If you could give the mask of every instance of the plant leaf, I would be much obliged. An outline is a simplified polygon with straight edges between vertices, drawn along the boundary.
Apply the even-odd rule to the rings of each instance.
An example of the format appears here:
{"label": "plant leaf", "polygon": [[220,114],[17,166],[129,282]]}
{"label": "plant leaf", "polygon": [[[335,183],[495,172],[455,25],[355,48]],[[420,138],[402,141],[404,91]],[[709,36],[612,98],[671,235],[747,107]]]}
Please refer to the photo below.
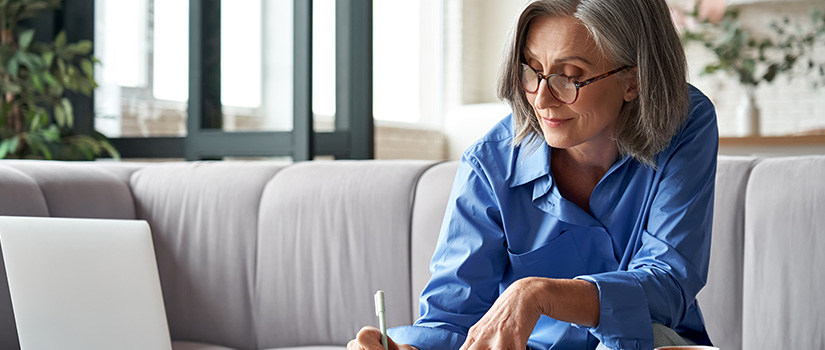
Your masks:
{"label": "plant leaf", "polygon": [[4,159],[9,152],[11,148],[10,144],[12,139],[4,139],[0,144],[0,159]]}
{"label": "plant leaf", "polygon": [[61,103],[63,111],[64,109],[67,125],[69,128],[73,127],[74,121],[73,112],[73,108],[70,102],[67,98],[62,98]]}
{"label": "plant leaf", "polygon": [[55,105],[54,108],[54,115],[56,124],[61,127],[65,127],[66,125],[66,117],[61,105]]}
{"label": "plant leaf", "polygon": [[19,63],[18,62],[17,57],[15,54],[9,61],[7,67],[8,74],[15,78],[19,77],[18,76]]}
{"label": "plant leaf", "polygon": [[93,136],[100,146],[102,148],[113,158],[117,160],[121,159],[120,155],[116,148],[111,144],[106,136],[99,132],[93,131]]}
{"label": "plant leaf", "polygon": [[82,70],[86,75],[88,77],[93,77],[94,75],[93,69],[93,65],[91,61],[87,59],[84,59],[80,61],[80,65]]}
{"label": "plant leaf", "polygon": [[61,31],[56,37],[54,42],[57,49],[62,49],[66,44],[66,35],[65,31]]}
{"label": "plant leaf", "polygon": [[67,49],[78,55],[87,55],[92,50],[93,46],[92,42],[88,40],[81,40],[76,43],[71,45],[68,45]]}
{"label": "plant leaf", "polygon": [[47,71],[43,73],[43,81],[44,79],[46,83],[51,86],[56,86],[59,84],[58,83],[56,79],[50,72]]}
{"label": "plant leaf", "polygon": [[34,132],[41,128],[42,116],[39,112],[34,112],[34,114],[31,119],[30,122],[30,132]]}
{"label": "plant leaf", "polygon": [[31,74],[31,80],[36,90],[40,93],[44,93],[44,87],[39,75],[35,74]]}
{"label": "plant leaf", "polygon": [[45,66],[49,67],[52,63],[54,58],[54,53],[50,51],[49,51],[42,53],[43,60],[45,64]]}
{"label": "plant leaf", "polygon": [[34,37],[35,31],[34,29],[30,29],[22,32],[19,36],[18,43],[20,51],[21,50],[25,50],[28,48],[32,41]]}
{"label": "plant leaf", "polygon": [[55,125],[51,125],[49,128],[43,129],[40,131],[44,138],[48,141],[55,142],[59,142],[60,140],[60,134],[59,130]]}

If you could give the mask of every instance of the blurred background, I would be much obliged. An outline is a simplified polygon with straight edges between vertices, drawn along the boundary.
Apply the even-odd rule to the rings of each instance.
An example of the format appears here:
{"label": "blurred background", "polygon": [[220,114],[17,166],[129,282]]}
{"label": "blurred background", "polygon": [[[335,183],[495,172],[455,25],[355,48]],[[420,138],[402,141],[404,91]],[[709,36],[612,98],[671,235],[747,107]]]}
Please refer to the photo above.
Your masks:
{"label": "blurred background", "polygon": [[[371,106],[374,122],[373,137],[374,158],[456,159],[464,149],[510,111],[508,107],[495,98],[495,83],[503,48],[524,0],[445,0],[389,1],[372,1]],[[821,32],[825,0],[704,0],[703,4],[692,0],[671,0],[672,13],[682,32],[694,34],[686,44],[691,83],[706,93],[717,107],[722,154],[780,155],[825,153],[825,89],[821,64],[825,61],[825,36]],[[94,53],[102,63],[94,72],[99,85],[94,94],[94,127],[113,139],[186,138],[190,85],[190,0],[94,0]],[[221,130],[225,132],[290,132],[294,129],[295,3],[284,0],[221,0],[219,5]],[[336,45],[341,43],[340,6],[351,6],[349,1],[311,0],[311,108],[315,133],[336,131],[336,106],[341,106],[341,84]],[[793,35],[790,45],[806,45],[800,52],[781,46]],[[312,159],[345,158],[316,152]],[[788,53],[800,56],[789,64]],[[740,46],[731,57],[730,44]],[[737,74],[743,65],[750,75]],[[773,46],[762,45],[768,38]],[[290,155],[274,156],[289,160]]]}

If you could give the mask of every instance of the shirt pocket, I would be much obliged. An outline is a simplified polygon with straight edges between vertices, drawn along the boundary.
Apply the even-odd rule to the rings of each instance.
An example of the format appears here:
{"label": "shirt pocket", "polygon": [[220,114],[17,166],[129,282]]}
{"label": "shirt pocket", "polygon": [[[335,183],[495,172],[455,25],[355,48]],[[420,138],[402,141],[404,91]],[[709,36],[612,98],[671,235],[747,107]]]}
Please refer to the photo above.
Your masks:
{"label": "shirt pocket", "polygon": [[571,278],[584,274],[586,270],[580,254],[579,248],[572,237],[572,232],[562,232],[559,236],[535,249],[522,253],[515,253],[508,249],[507,251],[510,264],[509,272],[511,281],[526,277]]}

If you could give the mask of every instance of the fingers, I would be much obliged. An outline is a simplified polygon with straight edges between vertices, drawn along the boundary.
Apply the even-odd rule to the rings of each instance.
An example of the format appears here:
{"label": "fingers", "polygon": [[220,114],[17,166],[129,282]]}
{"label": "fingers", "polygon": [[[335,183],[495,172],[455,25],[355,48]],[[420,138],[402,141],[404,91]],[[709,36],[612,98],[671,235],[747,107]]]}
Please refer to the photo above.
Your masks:
{"label": "fingers", "polygon": [[[384,350],[383,346],[381,343],[381,333],[376,327],[365,326],[357,334],[355,339],[350,341],[347,345],[347,350]],[[388,338],[388,344],[392,344],[389,349],[398,349],[398,347],[392,340]]]}
{"label": "fingers", "polygon": [[356,340],[360,343],[364,344],[365,343],[377,342],[380,346],[381,334],[377,328],[369,326],[365,326],[358,332],[356,336]]}

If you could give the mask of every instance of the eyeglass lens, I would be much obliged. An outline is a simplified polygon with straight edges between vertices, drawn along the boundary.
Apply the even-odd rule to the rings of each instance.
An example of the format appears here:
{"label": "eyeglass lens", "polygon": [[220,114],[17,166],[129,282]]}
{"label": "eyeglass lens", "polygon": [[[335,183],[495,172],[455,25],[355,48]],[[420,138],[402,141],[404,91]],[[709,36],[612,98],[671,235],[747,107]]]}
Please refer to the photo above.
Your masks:
{"label": "eyeglass lens", "polygon": [[[546,80],[549,88],[553,96],[561,102],[566,103],[572,103],[576,98],[577,90],[575,85],[572,81],[565,77],[557,75],[551,75]],[[531,93],[536,93],[540,84],[540,77],[537,72],[527,65],[522,65],[521,82],[523,89]]]}

